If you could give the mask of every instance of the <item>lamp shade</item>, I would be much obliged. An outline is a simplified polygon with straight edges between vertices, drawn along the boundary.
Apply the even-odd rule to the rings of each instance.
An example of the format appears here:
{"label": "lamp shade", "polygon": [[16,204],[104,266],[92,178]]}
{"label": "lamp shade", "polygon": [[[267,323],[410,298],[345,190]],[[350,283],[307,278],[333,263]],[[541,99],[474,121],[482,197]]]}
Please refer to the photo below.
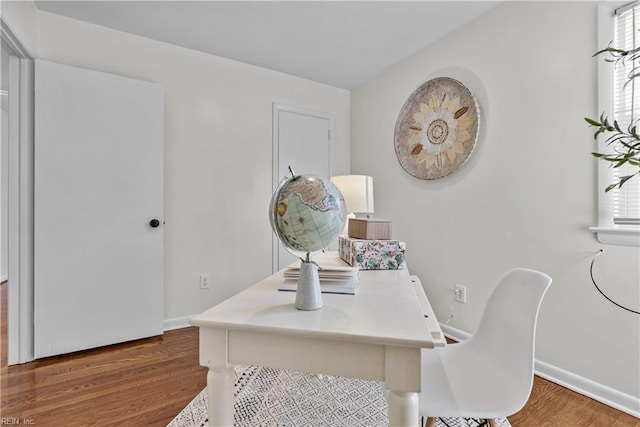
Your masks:
{"label": "lamp shade", "polygon": [[331,180],[338,188],[344,196],[347,212],[351,213],[370,214],[374,214],[373,180],[371,176],[359,175],[342,175],[331,177]]}

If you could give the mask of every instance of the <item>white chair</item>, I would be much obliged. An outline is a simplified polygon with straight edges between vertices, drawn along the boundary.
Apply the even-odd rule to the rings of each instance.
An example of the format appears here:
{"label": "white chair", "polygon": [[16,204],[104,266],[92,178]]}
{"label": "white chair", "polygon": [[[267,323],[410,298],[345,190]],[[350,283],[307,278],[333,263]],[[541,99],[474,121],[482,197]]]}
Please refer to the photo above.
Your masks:
{"label": "white chair", "polygon": [[465,341],[438,349],[422,350],[422,390],[419,396],[420,415],[427,418],[426,427],[435,426],[435,417],[459,417],[488,419],[491,426],[496,426],[494,418],[509,416],[519,411],[526,403],[530,395],[533,383],[535,335],[537,318],[542,299],[553,279],[543,273],[523,268],[509,270],[498,282],[487,302],[476,333]]}

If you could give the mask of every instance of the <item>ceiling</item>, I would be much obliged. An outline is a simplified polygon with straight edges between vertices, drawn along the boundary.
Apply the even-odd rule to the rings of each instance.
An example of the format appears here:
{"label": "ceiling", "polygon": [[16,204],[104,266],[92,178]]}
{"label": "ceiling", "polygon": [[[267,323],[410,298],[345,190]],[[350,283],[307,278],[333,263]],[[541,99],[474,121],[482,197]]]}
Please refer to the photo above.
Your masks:
{"label": "ceiling", "polygon": [[36,2],[38,9],[243,62],[342,88],[351,89],[394,64],[404,59],[495,6],[498,1],[232,1],[65,1],[44,0]]}

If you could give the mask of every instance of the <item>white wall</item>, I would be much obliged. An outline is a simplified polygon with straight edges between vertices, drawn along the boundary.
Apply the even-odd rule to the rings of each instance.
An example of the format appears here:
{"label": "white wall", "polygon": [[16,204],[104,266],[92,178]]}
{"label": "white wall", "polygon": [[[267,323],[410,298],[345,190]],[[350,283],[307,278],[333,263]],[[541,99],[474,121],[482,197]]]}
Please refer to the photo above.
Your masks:
{"label": "white wall", "polygon": [[[587,227],[596,225],[596,163],[589,153],[594,149],[592,134],[582,117],[596,115],[596,60],[590,57],[596,50],[596,3],[506,2],[352,91],[351,172],[374,175],[377,216],[393,220],[393,237],[406,241],[408,265],[420,277],[439,319],[447,320],[455,283],[467,286],[467,305],[456,304],[452,326],[473,333],[489,293],[500,274],[510,267],[525,266],[549,273],[555,280],[542,306],[538,328],[537,355],[538,359],[636,397],[640,396],[639,316],[618,309],[599,295],[589,280],[589,262],[599,247],[605,250],[597,263],[596,277],[612,297],[636,309],[640,308],[639,248],[600,245]],[[435,76],[451,76],[465,83],[479,99],[482,117],[480,140],[470,160],[456,174],[436,181],[421,181],[405,173],[394,156],[394,126],[403,103],[420,84]]]}
{"label": "white wall", "polygon": [[[36,11],[37,19],[37,35],[32,35],[33,26],[19,28],[37,41],[37,58],[155,82],[165,87],[165,319],[174,319],[199,313],[271,273],[272,235],[268,219],[268,207],[272,188],[272,102],[335,114],[335,136],[333,154],[333,171],[338,174],[349,172],[349,92],[295,77],[40,11]],[[198,285],[199,273],[212,273],[212,291],[200,291]]]}

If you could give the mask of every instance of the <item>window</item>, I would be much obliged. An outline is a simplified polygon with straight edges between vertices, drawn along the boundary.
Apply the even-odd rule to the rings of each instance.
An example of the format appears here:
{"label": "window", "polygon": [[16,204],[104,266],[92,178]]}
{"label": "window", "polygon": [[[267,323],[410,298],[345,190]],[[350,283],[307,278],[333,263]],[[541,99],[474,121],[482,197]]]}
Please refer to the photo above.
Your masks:
{"label": "window", "polygon": [[[598,161],[599,175],[598,184],[599,211],[598,226],[591,229],[598,234],[598,239],[604,243],[640,246],[640,177],[635,177],[625,183],[623,187],[605,193],[604,189],[610,184],[618,181],[619,177],[632,174],[637,167],[629,165],[613,169],[608,162]],[[640,78],[627,83],[629,74],[635,64],[627,63],[625,67],[619,63],[615,66],[602,58],[598,58],[598,110],[608,116],[611,122],[617,120],[621,128],[625,129],[640,118]],[[614,47],[628,50],[638,46],[640,42],[640,2],[635,2],[614,8],[608,5],[600,5],[598,11],[598,48],[603,48],[610,44]],[[605,145],[606,136],[599,141],[598,151],[605,153],[611,152],[615,147]]]}
{"label": "window", "polygon": [[[628,77],[637,64],[627,63],[615,66],[614,73],[613,108],[612,117],[625,129],[640,118],[640,81],[633,80],[629,82]],[[614,193],[614,224],[640,224],[640,178],[635,178],[626,182],[622,189],[616,189]],[[615,29],[613,46],[626,50],[631,50],[638,46],[640,25],[640,8],[637,2],[633,2],[630,7],[624,7],[617,10],[615,18]],[[614,182],[621,177],[637,172],[637,167],[627,164],[622,167],[613,169]]]}

